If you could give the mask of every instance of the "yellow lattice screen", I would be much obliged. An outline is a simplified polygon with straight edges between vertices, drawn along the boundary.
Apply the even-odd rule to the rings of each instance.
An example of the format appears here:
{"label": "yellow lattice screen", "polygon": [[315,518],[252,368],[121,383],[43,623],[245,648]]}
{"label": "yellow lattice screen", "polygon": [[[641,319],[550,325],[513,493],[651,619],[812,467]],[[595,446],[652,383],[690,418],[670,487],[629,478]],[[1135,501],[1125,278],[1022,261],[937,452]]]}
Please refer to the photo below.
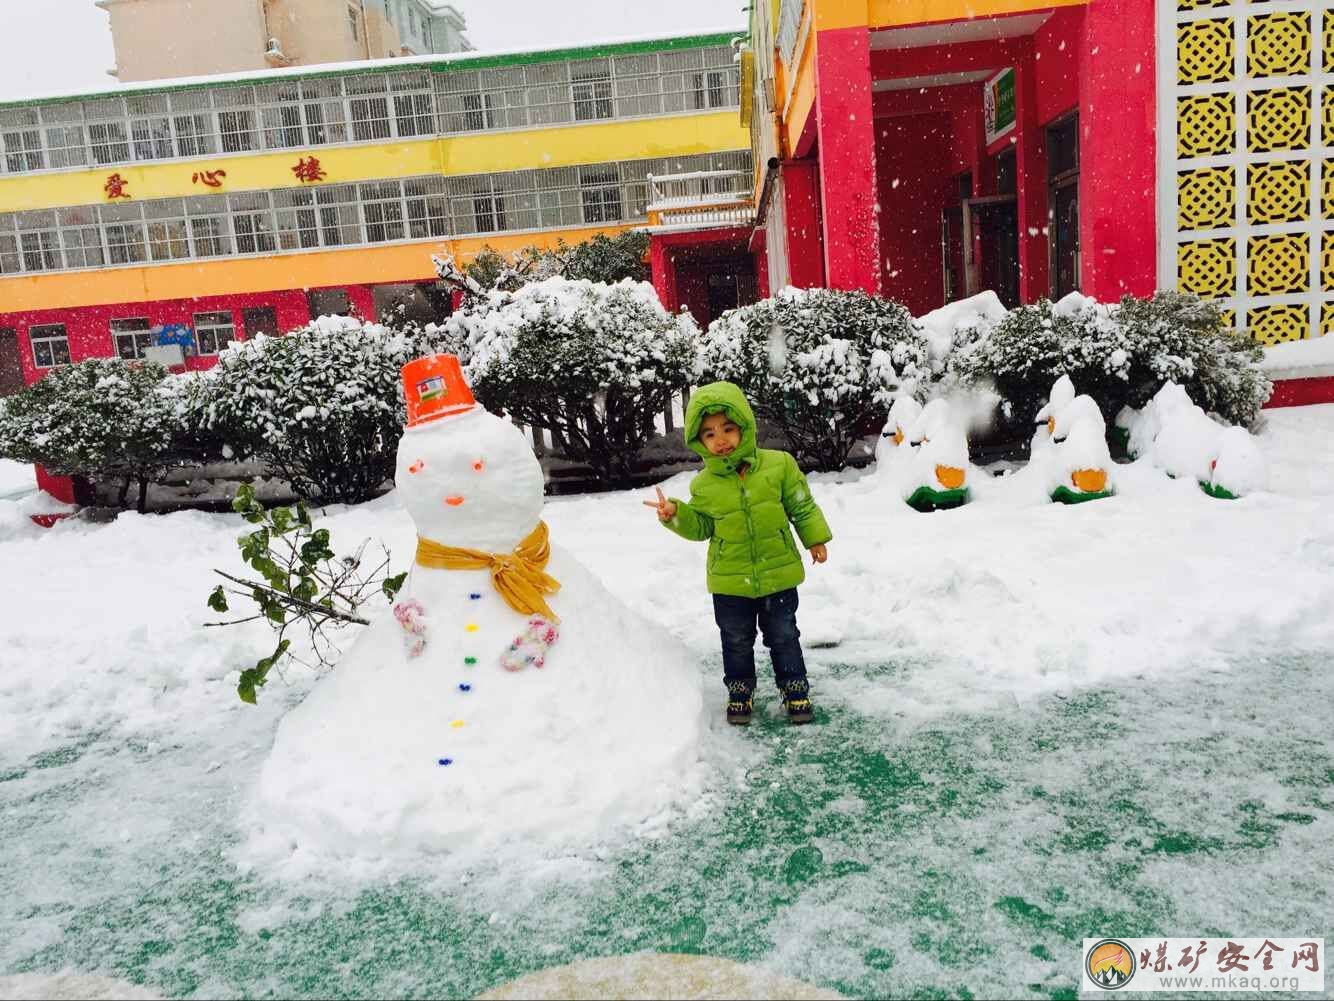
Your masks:
{"label": "yellow lattice screen", "polygon": [[1165,160],[1160,177],[1161,226],[1174,236],[1175,259],[1164,255],[1161,279],[1180,288],[1217,301],[1221,310],[1249,329],[1256,339],[1271,344],[1334,332],[1334,157],[1326,152],[1334,146],[1334,1],[1314,0],[1177,0],[1159,6],[1163,40],[1175,39],[1175,53],[1164,54],[1160,78],[1160,120],[1167,137],[1176,132],[1175,157]]}

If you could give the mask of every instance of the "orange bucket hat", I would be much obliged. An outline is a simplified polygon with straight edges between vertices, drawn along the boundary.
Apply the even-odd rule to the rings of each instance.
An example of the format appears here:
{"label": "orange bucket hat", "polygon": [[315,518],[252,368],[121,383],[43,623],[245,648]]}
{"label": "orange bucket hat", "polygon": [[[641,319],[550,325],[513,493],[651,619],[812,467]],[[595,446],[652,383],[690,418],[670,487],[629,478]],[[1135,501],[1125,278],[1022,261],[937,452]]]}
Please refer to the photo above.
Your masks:
{"label": "orange bucket hat", "polygon": [[413,360],[402,368],[401,373],[407,410],[407,427],[417,426],[472,410],[478,405],[463,374],[458,356],[450,354],[438,354]]}

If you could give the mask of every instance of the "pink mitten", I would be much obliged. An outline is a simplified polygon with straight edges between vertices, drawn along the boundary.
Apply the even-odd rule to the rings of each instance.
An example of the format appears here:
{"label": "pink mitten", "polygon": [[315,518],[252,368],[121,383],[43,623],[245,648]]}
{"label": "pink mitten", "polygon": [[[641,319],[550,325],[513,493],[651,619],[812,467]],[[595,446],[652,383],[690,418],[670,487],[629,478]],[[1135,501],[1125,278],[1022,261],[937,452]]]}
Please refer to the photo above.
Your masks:
{"label": "pink mitten", "polygon": [[523,633],[515,639],[502,657],[501,664],[507,671],[518,671],[529,666],[542,669],[548,649],[557,641],[559,634],[557,627],[543,616],[535,615],[530,618]]}
{"label": "pink mitten", "polygon": [[394,606],[394,616],[407,635],[405,638],[408,644],[408,657],[415,658],[423,652],[427,643],[427,626],[425,620],[425,609],[417,599],[410,599]]}

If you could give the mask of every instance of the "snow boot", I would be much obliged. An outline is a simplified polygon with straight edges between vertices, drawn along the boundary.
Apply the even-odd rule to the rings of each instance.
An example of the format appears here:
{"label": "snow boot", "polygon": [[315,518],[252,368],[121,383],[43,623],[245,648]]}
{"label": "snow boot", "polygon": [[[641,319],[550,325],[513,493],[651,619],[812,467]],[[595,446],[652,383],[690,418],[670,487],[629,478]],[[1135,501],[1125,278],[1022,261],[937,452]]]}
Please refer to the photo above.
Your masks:
{"label": "snow boot", "polygon": [[804,724],[810,722],[813,718],[813,707],[809,697],[809,683],[805,678],[784,683],[779,687],[787,711],[789,721],[794,724]]}
{"label": "snow boot", "polygon": [[748,725],[751,721],[753,707],[752,702],[753,684],[742,681],[726,682],[729,698],[726,707],[726,716],[728,724],[740,726]]}

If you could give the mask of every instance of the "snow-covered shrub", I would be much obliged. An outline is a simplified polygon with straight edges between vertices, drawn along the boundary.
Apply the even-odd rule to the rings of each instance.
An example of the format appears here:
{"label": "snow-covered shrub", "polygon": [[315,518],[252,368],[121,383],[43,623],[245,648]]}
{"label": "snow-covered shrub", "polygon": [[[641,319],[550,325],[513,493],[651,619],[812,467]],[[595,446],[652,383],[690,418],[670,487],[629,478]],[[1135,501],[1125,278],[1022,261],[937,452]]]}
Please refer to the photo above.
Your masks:
{"label": "snow-covered shrub", "polygon": [[564,440],[566,457],[589,464],[599,478],[614,484],[628,484],[641,449],[656,434],[655,421],[668,408],[671,399],[696,377],[696,342],[700,333],[688,316],[672,316],[661,305],[651,285],[626,281],[610,285],[555,277],[520,287],[516,292],[491,292],[452,316],[446,328],[454,350],[460,354],[476,397],[491,410],[505,412],[523,424],[549,429]]}
{"label": "snow-covered shrub", "polygon": [[1124,406],[1143,407],[1166,382],[1176,382],[1229,423],[1252,424],[1271,388],[1258,367],[1263,352],[1246,337],[1224,328],[1218,308],[1193,296],[1162,291],[1147,299],[1126,298],[1110,306],[1074,294],[1054,304],[1047,300],[1017,308],[998,324],[991,324],[957,347],[949,361],[950,376],[965,383],[992,384],[1006,401],[1015,426],[1031,424],[1055,378],[1066,374],[1108,414],[1117,414]]}
{"label": "snow-covered shrub", "polygon": [[170,467],[184,461],[177,448],[181,427],[173,385],[163,367],[155,363],[127,364],[119,359],[91,359],[54,369],[36,383],[7,398],[0,414],[0,457],[40,465],[55,474],[85,478],[93,482],[119,486],[116,503],[124,507],[131,482],[139,485],[139,506],[142,511],[148,485]]}
{"label": "snow-covered shrub", "polygon": [[452,258],[435,258],[437,273],[441,280],[470,300],[496,290],[513,292],[523,285],[556,277],[613,284],[625,280],[638,282],[651,280],[651,271],[647,263],[650,243],[647,231],[630,229],[613,237],[600,233],[573,246],[557,239],[555,247],[543,248],[532,245],[505,255],[487,244],[469,262],[461,266]]}
{"label": "snow-covered shrub", "polygon": [[207,401],[202,412],[202,427],[220,436],[239,457],[257,457],[288,482],[300,497],[325,503],[355,503],[374,498],[393,476],[397,446],[406,418],[399,373],[403,365],[421,354],[430,353],[434,346],[413,336],[353,318],[329,316],[280,337],[261,337],[232,344],[220,357],[206,384]]}
{"label": "snow-covered shrub", "polygon": [[925,335],[903,306],[859,292],[788,288],[771,298],[724,314],[711,325],[702,345],[702,362],[708,377],[737,383],[747,395],[760,418],[782,429],[804,463],[822,470],[840,469],[866,424],[882,417],[896,395],[912,391],[930,373]]}

